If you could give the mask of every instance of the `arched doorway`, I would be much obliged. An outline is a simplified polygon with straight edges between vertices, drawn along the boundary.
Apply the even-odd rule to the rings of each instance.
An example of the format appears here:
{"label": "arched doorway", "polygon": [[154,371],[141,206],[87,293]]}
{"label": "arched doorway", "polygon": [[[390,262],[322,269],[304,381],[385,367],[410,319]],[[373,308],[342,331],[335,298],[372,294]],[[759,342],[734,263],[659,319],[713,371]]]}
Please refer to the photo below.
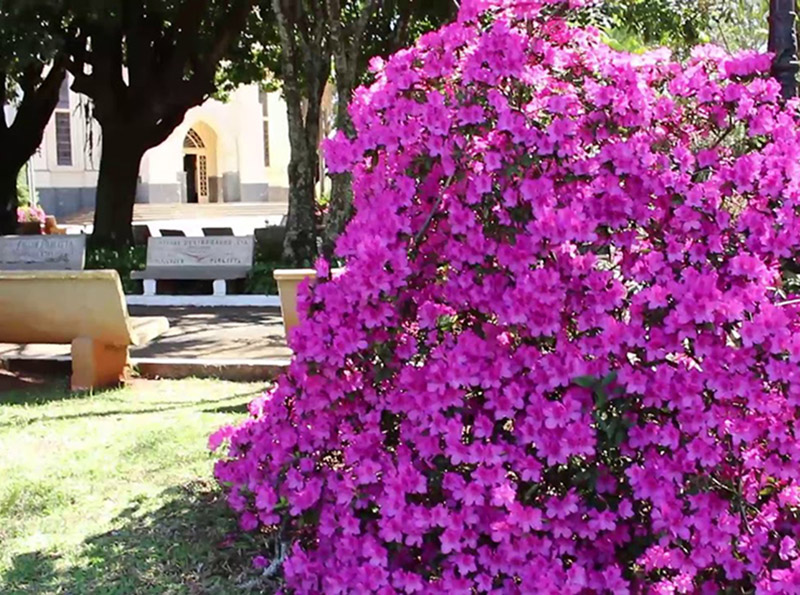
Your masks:
{"label": "arched doorway", "polygon": [[205,144],[199,134],[192,127],[184,138],[183,147],[183,170],[186,177],[186,190],[187,202],[191,203],[208,202],[208,157]]}

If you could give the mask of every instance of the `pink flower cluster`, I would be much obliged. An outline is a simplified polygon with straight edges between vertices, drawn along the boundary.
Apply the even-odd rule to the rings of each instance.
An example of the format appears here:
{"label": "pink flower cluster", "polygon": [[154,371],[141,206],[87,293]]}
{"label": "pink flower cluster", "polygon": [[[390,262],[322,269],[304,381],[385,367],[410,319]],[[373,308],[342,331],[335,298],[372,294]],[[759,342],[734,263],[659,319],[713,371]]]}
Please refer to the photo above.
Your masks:
{"label": "pink flower cluster", "polygon": [[45,223],[46,215],[43,209],[37,205],[31,206],[23,206],[17,208],[17,223],[34,222]]}
{"label": "pink flower cluster", "polygon": [[682,65],[663,51],[631,56],[604,46],[596,31],[572,27],[551,2],[465,2],[461,19],[375,66],[376,83],[357,92],[351,106],[355,137],[339,136],[326,147],[331,168],[352,172],[357,215],[337,244],[347,270],[337,279],[323,279],[302,294],[306,319],[290,338],[296,356],[275,389],[253,403],[249,420],[212,438],[228,446],[215,471],[245,530],[263,530],[291,545],[282,568],[287,593],[637,593],[800,592],[800,339],[796,331],[800,309],[780,307],[781,259],[792,258],[800,240],[800,124],[797,103],[781,106],[777,84],[768,78],[770,57],[701,47]]}

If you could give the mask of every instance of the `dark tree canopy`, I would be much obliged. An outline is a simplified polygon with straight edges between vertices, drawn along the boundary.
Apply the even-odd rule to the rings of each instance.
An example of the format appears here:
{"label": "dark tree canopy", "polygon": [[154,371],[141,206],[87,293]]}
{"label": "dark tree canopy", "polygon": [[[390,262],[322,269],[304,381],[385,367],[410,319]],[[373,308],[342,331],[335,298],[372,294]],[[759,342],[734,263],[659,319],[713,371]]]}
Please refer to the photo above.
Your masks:
{"label": "dark tree canopy", "polygon": [[682,56],[697,44],[711,42],[722,46],[732,52],[743,49],[766,50],[768,0],[606,0],[594,8],[595,23],[608,33],[612,44],[620,49],[636,51],[644,47],[665,46],[675,49]]}
{"label": "dark tree canopy", "polygon": [[119,247],[130,241],[132,213],[141,158],[146,150],[163,142],[183,119],[187,110],[202,103],[216,91],[216,76],[220,62],[227,58],[245,24],[252,5],[252,0],[68,0],[69,18],[63,30],[68,58],[67,67],[74,78],[72,89],[89,97],[93,103],[94,115],[102,127],[102,150],[95,216],[95,241]]}
{"label": "dark tree canopy", "polygon": [[436,29],[455,18],[457,13],[457,3],[453,0],[373,0],[369,2],[362,0],[341,0],[342,14],[341,21],[345,31],[344,40],[353,39],[349,34],[360,17],[372,4],[370,16],[366,21],[364,33],[361,38],[354,64],[357,83],[369,83],[367,70],[369,62],[375,56],[386,58],[412,43],[423,34]]}
{"label": "dark tree canopy", "polygon": [[242,27],[251,4],[248,0],[72,0],[71,7],[68,48],[70,58],[69,69],[75,78],[72,89],[91,97],[96,103],[95,114],[100,122],[122,110],[135,119],[142,119],[148,128],[141,140],[157,144],[164,139],[181,120],[187,109],[203,101],[215,91],[215,76],[218,66]]}

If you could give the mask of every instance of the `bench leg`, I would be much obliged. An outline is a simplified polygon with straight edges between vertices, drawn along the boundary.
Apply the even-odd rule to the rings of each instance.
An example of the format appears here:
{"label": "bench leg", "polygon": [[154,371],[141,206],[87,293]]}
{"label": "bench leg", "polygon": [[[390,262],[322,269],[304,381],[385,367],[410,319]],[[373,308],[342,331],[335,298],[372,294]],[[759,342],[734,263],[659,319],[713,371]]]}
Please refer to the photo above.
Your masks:
{"label": "bench leg", "polygon": [[226,280],[214,280],[213,283],[213,296],[226,296]]}
{"label": "bench leg", "polygon": [[143,282],[143,294],[146,296],[152,296],[156,295],[157,285],[157,281],[153,279],[144,279]]}
{"label": "bench leg", "polygon": [[129,368],[128,347],[105,344],[90,338],[78,338],[72,341],[71,351],[72,357],[72,372],[71,387],[73,391],[89,390],[90,389],[117,386],[128,380]]}

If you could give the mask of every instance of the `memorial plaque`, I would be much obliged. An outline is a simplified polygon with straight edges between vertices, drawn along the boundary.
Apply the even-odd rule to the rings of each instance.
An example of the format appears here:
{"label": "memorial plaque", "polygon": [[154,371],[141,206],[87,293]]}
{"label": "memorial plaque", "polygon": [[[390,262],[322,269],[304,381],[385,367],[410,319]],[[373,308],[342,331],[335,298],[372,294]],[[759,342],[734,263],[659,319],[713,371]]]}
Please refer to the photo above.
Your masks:
{"label": "memorial plaque", "polygon": [[148,239],[147,266],[152,267],[251,267],[252,263],[254,247],[254,238],[250,236],[244,237],[220,236],[218,237],[152,237]]}
{"label": "memorial plaque", "polygon": [[0,237],[0,270],[80,270],[84,269],[86,240],[86,235],[34,235],[30,236],[10,236]]}

